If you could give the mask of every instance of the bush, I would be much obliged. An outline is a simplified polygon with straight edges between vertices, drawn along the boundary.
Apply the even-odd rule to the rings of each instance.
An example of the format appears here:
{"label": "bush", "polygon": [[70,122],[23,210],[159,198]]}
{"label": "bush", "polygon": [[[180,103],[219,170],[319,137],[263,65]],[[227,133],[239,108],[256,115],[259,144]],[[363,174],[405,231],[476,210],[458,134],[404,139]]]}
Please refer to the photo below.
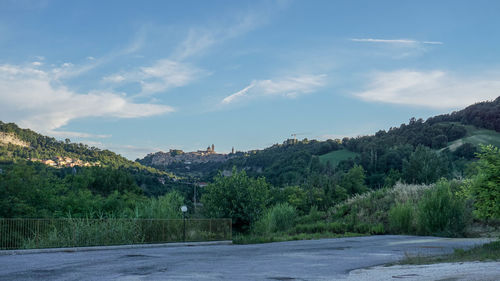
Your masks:
{"label": "bush", "polygon": [[281,203],[283,204],[278,204],[267,210],[263,217],[255,224],[255,232],[260,233],[265,233],[284,232],[290,230],[295,225],[295,221],[297,214],[296,208],[292,206],[287,203]]}
{"label": "bush", "polygon": [[135,217],[139,218],[152,219],[178,219],[182,218],[182,213],[180,209],[184,202],[184,198],[182,196],[178,191],[172,191],[160,197],[156,198],[151,198],[142,202],[138,203],[136,209]]}
{"label": "bush", "polygon": [[221,174],[215,177],[213,182],[207,186],[201,200],[203,204],[206,217],[221,218],[231,218],[232,220],[234,229],[241,232],[246,232],[253,223],[262,217],[266,207],[270,201],[269,194],[271,187],[264,178],[255,179],[250,177],[244,171],[239,172],[233,168],[231,177],[225,177]]}
{"label": "bush", "polygon": [[500,218],[500,149],[491,145],[486,146],[481,146],[481,152],[476,155],[481,159],[477,163],[477,174],[468,183],[465,187],[464,192],[467,197],[473,199],[476,210],[474,212],[476,216],[482,219],[496,219]]}
{"label": "bush", "polygon": [[396,233],[409,234],[414,233],[414,209],[411,204],[407,202],[408,203],[397,204],[392,207],[389,212],[389,225],[392,232]]}
{"label": "bush", "polygon": [[452,194],[450,183],[446,180],[441,180],[436,183],[435,188],[427,191],[424,195],[418,206],[418,213],[417,226],[419,234],[426,235],[450,236],[454,237],[463,235],[465,227],[465,202]]}
{"label": "bush", "polygon": [[302,216],[298,218],[297,219],[297,223],[302,224],[304,224],[313,223],[324,219],[326,214],[324,213],[326,212],[320,211],[318,210],[317,206],[312,206],[309,211],[309,214],[307,215]]}

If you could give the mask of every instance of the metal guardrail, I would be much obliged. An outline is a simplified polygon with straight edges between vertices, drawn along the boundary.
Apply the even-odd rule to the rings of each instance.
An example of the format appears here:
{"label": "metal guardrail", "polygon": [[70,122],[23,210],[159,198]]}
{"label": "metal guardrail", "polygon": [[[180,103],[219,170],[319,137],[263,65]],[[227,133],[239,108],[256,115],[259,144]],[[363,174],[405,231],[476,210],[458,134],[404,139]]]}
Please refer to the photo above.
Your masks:
{"label": "metal guardrail", "polygon": [[102,246],[114,245],[163,243],[189,241],[215,241],[232,239],[232,226],[231,219],[176,219],[172,220],[166,219],[45,219],[0,219],[0,249],[4,250],[17,249],[29,249],[63,247]]}

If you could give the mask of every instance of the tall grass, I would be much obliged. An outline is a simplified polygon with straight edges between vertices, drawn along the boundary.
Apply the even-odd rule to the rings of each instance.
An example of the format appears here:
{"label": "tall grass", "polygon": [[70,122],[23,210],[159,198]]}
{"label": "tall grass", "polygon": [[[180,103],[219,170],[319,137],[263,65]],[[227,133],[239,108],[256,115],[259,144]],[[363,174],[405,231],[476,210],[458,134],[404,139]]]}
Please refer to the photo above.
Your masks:
{"label": "tall grass", "polygon": [[392,188],[388,188],[372,191],[355,196],[335,206],[328,211],[328,222],[342,222],[346,227],[346,231],[367,232],[373,232],[372,228],[377,225],[381,226],[377,230],[383,230],[393,233],[414,234],[448,236],[463,236],[469,211],[462,200],[454,195],[453,191],[459,183],[442,180],[432,185],[410,185],[398,183]]}
{"label": "tall grass", "polygon": [[466,223],[465,202],[452,193],[451,186],[449,182],[445,180],[441,180],[436,184],[435,188],[426,192],[418,205],[418,233],[424,235],[455,236],[463,236]]}
{"label": "tall grass", "polygon": [[287,203],[282,203],[274,206],[267,210],[261,219],[255,223],[254,228],[254,233],[263,234],[268,234],[278,232],[284,232],[289,230],[295,225],[295,221],[297,216],[297,212],[296,208],[292,206]]}
{"label": "tall grass", "polygon": [[191,241],[231,240],[231,219],[193,219],[184,221],[180,219],[169,220],[159,219],[76,219],[0,219],[0,249],[68,247],[99,246],[150,243],[158,243]]}

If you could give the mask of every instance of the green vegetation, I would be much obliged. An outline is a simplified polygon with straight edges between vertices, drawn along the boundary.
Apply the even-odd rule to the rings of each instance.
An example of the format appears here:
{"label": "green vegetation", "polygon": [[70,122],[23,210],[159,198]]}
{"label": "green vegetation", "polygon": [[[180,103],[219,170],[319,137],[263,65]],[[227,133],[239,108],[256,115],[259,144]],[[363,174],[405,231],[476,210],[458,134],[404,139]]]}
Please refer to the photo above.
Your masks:
{"label": "green vegetation", "polygon": [[[499,219],[500,213],[500,151],[493,146],[477,146],[477,144],[496,141],[500,130],[497,126],[500,98],[493,102],[476,104],[462,111],[423,120],[412,118],[409,123],[369,136],[324,141],[306,140],[289,140],[260,151],[242,153],[226,162],[191,165],[189,173],[202,175],[189,181],[203,180],[211,183],[195,193],[192,185],[184,184],[172,175],[125,159],[111,152],[42,136],[11,124],[0,123],[0,131],[14,134],[30,146],[0,145],[0,217],[90,218],[180,218],[179,205],[186,204],[193,210],[193,196],[201,199],[200,212],[190,215],[198,217],[231,218],[238,242],[275,241],[344,235],[394,233],[451,236],[467,236],[466,226],[473,219],[476,223]],[[50,157],[67,156],[102,163],[95,167],[53,168],[25,159]],[[167,167],[184,174],[186,167],[181,162]],[[119,226],[102,226],[111,229]],[[124,234],[123,241],[130,239]],[[93,227],[87,226],[89,233]]]}
{"label": "green vegetation", "polygon": [[16,249],[23,248],[27,249],[38,248],[67,247],[74,247],[104,245],[112,245],[173,242],[188,241],[231,240],[231,231],[228,219],[190,219],[185,221],[186,232],[184,237],[184,221],[180,219],[103,219],[71,218],[69,219],[0,219],[0,233],[3,237],[0,241],[0,249]]}
{"label": "green vegetation", "polygon": [[500,149],[489,144],[488,146],[482,146],[481,151],[478,155],[479,159],[475,166],[477,173],[468,181],[466,186],[463,189],[463,194],[468,198],[474,200],[475,211],[474,211],[477,216],[484,219],[496,219],[500,218]]}
{"label": "green vegetation", "polygon": [[460,249],[456,249],[453,254],[448,255],[434,256],[408,256],[399,263],[402,264],[410,264],[412,265],[427,264],[455,262],[480,261],[500,261],[500,241],[496,241],[477,246],[467,250]]}
{"label": "green vegetation", "polygon": [[239,172],[233,168],[233,175],[229,177],[224,177],[220,175],[215,178],[213,183],[209,184],[205,189],[205,193],[202,199],[203,206],[207,216],[217,218],[232,218],[233,222],[233,227],[237,230],[242,231],[246,231],[251,224],[260,218],[269,202],[269,195],[270,185],[262,178],[255,179],[248,177],[244,171]]}
{"label": "green vegetation", "polygon": [[345,161],[350,159],[354,160],[360,154],[344,149],[340,149],[342,150],[333,151],[329,153],[319,156],[320,161],[324,164],[328,162],[334,167],[338,165],[341,161]]}
{"label": "green vegetation", "polygon": [[417,229],[419,234],[424,235],[431,235],[452,237],[455,236],[463,236],[466,224],[466,216],[465,202],[455,196],[451,186],[451,183],[445,180],[441,180],[431,189],[426,191],[418,204],[417,215]]}

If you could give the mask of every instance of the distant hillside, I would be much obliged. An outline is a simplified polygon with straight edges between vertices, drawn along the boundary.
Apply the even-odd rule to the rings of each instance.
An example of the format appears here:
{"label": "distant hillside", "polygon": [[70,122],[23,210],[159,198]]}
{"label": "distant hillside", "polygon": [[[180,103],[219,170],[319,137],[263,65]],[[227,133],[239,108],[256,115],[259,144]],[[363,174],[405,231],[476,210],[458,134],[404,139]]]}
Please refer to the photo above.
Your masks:
{"label": "distant hillside", "polygon": [[426,120],[413,118],[406,124],[402,124],[398,127],[392,127],[388,130],[380,130],[373,135],[324,141],[309,140],[305,139],[301,141],[287,140],[282,144],[277,144],[265,149],[243,153],[223,163],[212,162],[188,165],[177,163],[156,167],[175,173],[199,177],[208,181],[220,171],[230,172],[232,167],[243,169],[251,176],[264,176],[271,183],[278,186],[301,185],[313,179],[317,173],[331,175],[337,183],[343,174],[356,165],[363,167],[365,183],[373,189],[392,184],[400,178],[414,184],[417,179],[411,179],[410,168],[416,160],[419,154],[427,154],[426,158],[431,159],[440,166],[427,181],[431,181],[436,177],[452,177],[464,174],[467,163],[473,161],[479,144],[487,144],[500,145],[500,133],[494,132],[500,130],[500,97],[493,101],[477,103],[459,111],[430,118]]}
{"label": "distant hillside", "polygon": [[475,126],[479,128],[484,128],[490,130],[494,130],[500,133],[500,96],[493,101],[488,102],[488,101],[477,103],[473,105],[466,107],[465,109],[448,114],[441,115],[430,118],[426,121],[432,124],[441,122],[445,121],[452,122],[459,122],[466,125],[471,125]]}
{"label": "distant hillside", "polygon": [[136,185],[142,189],[148,195],[156,195],[165,193],[167,190],[179,185],[176,181],[177,179],[173,174],[158,170],[154,168],[145,166],[139,163],[131,161],[109,150],[103,150],[80,143],[72,143],[68,138],[64,141],[59,141],[54,138],[45,136],[28,129],[19,128],[15,123],[4,123],[0,121],[0,163],[3,166],[14,165],[18,162],[40,162],[48,166],[56,168],[65,169],[77,168],[81,169],[85,168],[89,169],[93,166],[98,166],[104,169],[119,169],[134,179]]}

